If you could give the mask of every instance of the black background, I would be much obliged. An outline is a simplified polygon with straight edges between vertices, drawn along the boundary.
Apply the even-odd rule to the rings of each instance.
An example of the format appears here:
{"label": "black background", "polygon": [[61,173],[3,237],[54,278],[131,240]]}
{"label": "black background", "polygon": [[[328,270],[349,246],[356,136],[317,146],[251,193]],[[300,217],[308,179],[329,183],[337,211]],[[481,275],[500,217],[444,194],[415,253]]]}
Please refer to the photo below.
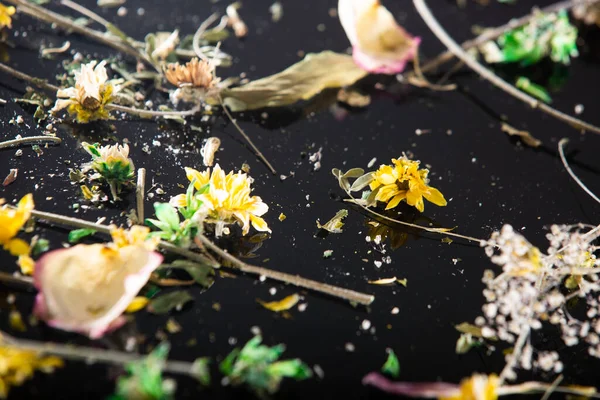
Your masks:
{"label": "black background", "polygon": [[[439,380],[456,382],[473,372],[498,373],[504,364],[500,350],[490,356],[476,350],[459,357],[453,351],[458,335],[452,325],[473,320],[480,312],[483,269],[492,268],[482,249],[469,243],[443,243],[437,236],[411,238],[401,248],[389,253],[393,263],[376,268],[373,261],[382,259],[365,240],[368,218],[355,210],[351,211],[342,234],[315,239],[317,217],[325,221],[346,205],[338,201],[342,193],[329,171],[333,168],[364,167],[375,156],[378,165],[407,152],[431,167],[432,186],[439,188],[449,201],[443,209],[427,203],[423,216],[441,226],[456,227],[459,233],[485,238],[507,222],[545,250],[545,232],[550,223],[598,223],[598,205],[572,182],[557,157],[556,146],[561,137],[570,137],[568,154],[575,170],[591,189],[600,194],[598,153],[600,138],[592,133],[582,134],[504,94],[466,70],[454,77],[461,90],[447,93],[400,87],[389,77],[370,77],[360,84],[374,99],[368,109],[351,111],[343,120],[335,120],[327,103],[270,112],[266,120],[259,113],[239,116],[242,126],[282,174],[296,173],[283,182],[266,170],[223,117],[203,126],[205,135],[181,126],[127,117],[113,121],[58,129],[64,144],[46,149],[40,158],[27,146],[21,159],[13,157],[15,149],[0,152],[0,175],[18,167],[18,181],[0,191],[9,202],[33,191],[37,209],[94,220],[103,215],[116,224],[126,222],[121,213],[134,207],[133,192],[119,207],[75,212],[70,204],[82,202],[78,188],[70,183],[67,169],[90,160],[79,146],[79,140],[128,139],[136,166],[148,169],[147,187],[157,184],[167,193],[146,202],[147,214],[156,198],[163,201],[182,191],[176,183],[186,184],[184,165],[202,169],[199,149],[205,136],[218,136],[224,144],[216,159],[226,171],[250,164],[255,191],[271,207],[265,217],[274,233],[257,252],[256,264],[376,295],[376,301],[367,309],[311,293],[304,293],[308,307],[305,312],[291,311],[293,319],[286,319],[260,307],[254,299],[279,299],[297,291],[293,288],[248,276],[219,280],[205,293],[193,288],[194,302],[173,316],[185,329],[170,336],[172,359],[191,360],[200,356],[222,357],[231,350],[230,337],[241,344],[251,338],[250,327],[260,326],[266,344],[286,343],[286,357],[300,357],[310,365],[319,364],[325,372],[324,380],[286,381],[276,398],[376,398],[382,394],[360,385],[361,376],[383,365],[387,347],[395,349],[401,364],[402,381]],[[234,66],[217,70],[222,78],[245,72],[250,80],[274,73],[301,59],[297,52],[346,51],[349,45],[337,18],[327,13],[338,4],[330,0],[282,1],[284,12],[281,22],[272,23],[268,9],[272,0],[247,0],[240,12],[249,27],[249,36],[241,41],[231,37],[224,42],[223,49],[234,56]],[[182,34],[193,33],[201,21],[215,11],[223,12],[227,2],[128,0],[126,17],[116,17],[116,9],[100,9],[100,14],[140,41],[150,31],[181,29]],[[38,373],[32,382],[11,391],[11,398],[104,398],[112,392],[118,369],[69,362],[67,367],[49,376]],[[598,33],[585,31],[579,45],[583,55],[567,68],[568,80],[558,92],[552,92],[555,107],[572,114],[576,103],[586,106],[581,118],[600,126],[597,100],[600,77],[593,47]],[[33,19],[18,15],[9,34],[16,47],[9,50],[9,64],[27,73],[52,79],[61,70],[58,60],[42,60],[36,51],[40,44],[58,47],[68,38]],[[458,42],[470,38],[472,25],[495,26],[527,13],[533,5],[543,6],[552,3],[519,0],[515,6],[495,4],[485,7],[470,2],[466,9],[458,9],[453,1],[429,1],[434,14]],[[112,337],[96,342],[39,325],[18,336],[118,349],[117,338],[134,329],[148,338],[140,352],[157,343],[155,332],[163,328],[168,317],[139,312],[130,326]],[[384,2],[408,31],[423,38],[422,53],[430,58],[444,49],[418,16],[409,0]],[[30,108],[12,102],[0,107],[1,140],[39,134]],[[574,347],[562,352],[566,383],[597,384],[599,361],[587,358],[585,349]],[[221,388],[217,374],[211,389],[201,391],[191,379],[179,378],[178,398],[234,398],[251,396],[244,389]],[[539,149],[526,148],[499,130],[499,115],[505,116],[517,128],[528,129],[545,144]],[[114,51],[79,36],[68,36],[73,49],[103,59]],[[26,85],[2,74],[0,98],[19,97]],[[54,249],[66,240],[67,231],[40,225],[35,230],[50,240]],[[3,288],[1,298],[16,292],[18,309],[28,316],[35,295]],[[367,280],[393,276],[408,279],[408,288],[367,285]],[[543,64],[520,72],[542,82],[552,73],[552,65]],[[323,146],[322,169],[315,172],[304,155],[315,151]],[[537,344],[544,348],[561,348],[552,330]],[[3,253],[3,271],[15,271],[14,260]],[[374,334],[360,330],[362,320],[368,319],[376,329]],[[9,126],[8,119],[22,114],[25,125]],[[507,68],[499,72],[513,81],[516,68]],[[8,309],[5,304],[0,323],[6,330]],[[353,354],[343,349],[347,341],[356,345]],[[323,250],[334,249],[333,257],[323,260]],[[539,374],[534,377],[551,381],[553,377]],[[81,3],[97,10],[93,0]],[[141,17],[135,12],[141,5],[146,13]],[[282,223],[276,217],[282,212],[288,216]],[[156,93],[154,98],[166,103],[164,95]],[[151,155],[140,150],[148,143]],[[396,316],[389,313],[394,306],[400,310]],[[428,130],[424,135],[415,135],[417,129]],[[222,306],[218,312],[213,309],[214,302]],[[375,89],[375,83],[383,84],[384,90]],[[52,7],[70,14],[68,8]]]}

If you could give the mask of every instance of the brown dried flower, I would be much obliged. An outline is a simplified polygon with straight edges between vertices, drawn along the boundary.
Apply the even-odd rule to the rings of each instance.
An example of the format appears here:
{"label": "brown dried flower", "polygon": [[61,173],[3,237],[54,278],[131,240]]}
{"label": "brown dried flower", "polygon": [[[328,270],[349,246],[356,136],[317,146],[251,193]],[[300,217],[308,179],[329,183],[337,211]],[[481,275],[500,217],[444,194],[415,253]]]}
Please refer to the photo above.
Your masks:
{"label": "brown dried flower", "polygon": [[575,18],[582,20],[585,24],[590,25],[596,24],[596,25],[600,26],[600,3],[594,4],[583,4],[575,6],[572,11]]}
{"label": "brown dried flower", "polygon": [[211,63],[197,58],[193,58],[184,65],[177,63],[171,63],[167,65],[164,72],[167,79],[170,83],[178,87],[213,88],[218,81],[214,75],[214,67]]}

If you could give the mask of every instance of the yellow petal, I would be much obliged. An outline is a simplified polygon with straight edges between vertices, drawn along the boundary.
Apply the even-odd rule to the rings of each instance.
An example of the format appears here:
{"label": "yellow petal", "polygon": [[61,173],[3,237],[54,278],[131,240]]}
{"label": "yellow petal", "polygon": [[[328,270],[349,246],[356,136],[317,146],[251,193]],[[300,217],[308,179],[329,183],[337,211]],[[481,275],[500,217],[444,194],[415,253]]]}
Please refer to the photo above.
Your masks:
{"label": "yellow petal", "polygon": [[189,167],[185,167],[185,170],[187,178],[191,183],[195,179],[196,181],[194,187],[198,190],[208,183],[209,183],[209,177],[210,169],[203,172],[198,171]]}
{"label": "yellow petal", "polygon": [[263,218],[254,216],[255,215],[250,215],[250,220],[252,224],[253,227],[258,231],[263,232],[267,232],[271,233],[272,232],[270,228],[268,226],[266,222]]}
{"label": "yellow petal", "polygon": [[27,255],[21,255],[18,259],[17,263],[21,270],[21,272],[25,275],[33,275],[35,265],[35,261],[29,256]]}
{"label": "yellow petal", "polygon": [[263,306],[263,307],[272,311],[277,312],[288,310],[293,307],[299,302],[300,298],[299,294],[293,294],[279,301],[267,302],[257,299],[257,302]]}
{"label": "yellow petal", "polygon": [[384,278],[372,281],[368,281],[369,284],[380,285],[388,285],[396,282],[397,278],[395,277],[391,277],[393,278]]}
{"label": "yellow petal", "polygon": [[9,241],[3,247],[8,251],[14,256],[19,256],[29,254],[30,248],[28,243],[21,239],[16,238]]}
{"label": "yellow petal", "polygon": [[427,188],[429,189],[425,192],[423,194],[426,199],[432,203],[439,206],[446,206],[447,202],[444,197],[442,193],[438,190],[434,188],[430,187]]}
{"label": "yellow petal", "polygon": [[149,299],[145,297],[141,296],[138,296],[133,299],[126,309],[125,312],[130,313],[134,313],[142,309],[149,303]]}
{"label": "yellow petal", "polygon": [[406,197],[406,191],[401,191],[401,192],[392,198],[388,203],[385,209],[387,210],[392,209],[398,206],[401,200],[405,199]]}
{"label": "yellow petal", "polygon": [[179,208],[186,207],[187,205],[187,196],[184,194],[180,194],[175,196],[170,199],[169,204],[175,207]]}

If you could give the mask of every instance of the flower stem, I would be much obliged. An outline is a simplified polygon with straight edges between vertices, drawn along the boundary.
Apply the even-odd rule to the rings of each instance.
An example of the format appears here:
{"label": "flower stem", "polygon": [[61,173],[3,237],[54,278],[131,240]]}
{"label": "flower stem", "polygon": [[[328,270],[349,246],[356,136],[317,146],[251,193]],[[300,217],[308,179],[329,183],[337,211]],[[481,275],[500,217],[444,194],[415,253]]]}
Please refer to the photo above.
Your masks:
{"label": "flower stem", "polygon": [[115,180],[111,180],[107,183],[109,183],[109,185],[112,197],[115,202],[119,201],[120,199],[118,195],[118,190],[117,188],[118,184]]}
{"label": "flower stem", "polygon": [[3,63],[0,63],[0,71],[4,72],[17,78],[28,82],[44,90],[50,91],[56,93],[60,89],[58,86],[48,83],[46,79],[37,78],[16,70]]}
{"label": "flower stem", "polygon": [[182,117],[194,115],[200,111],[200,106],[196,106],[190,110],[182,111],[166,111],[146,110],[133,108],[114,104],[108,104],[104,107],[110,110],[119,111],[131,114],[137,115],[143,118],[160,117]]}
{"label": "flower stem", "polygon": [[145,190],[146,168],[139,168],[137,176],[136,193],[136,198],[137,214],[138,224],[143,225],[144,217],[144,206],[145,194]]}
{"label": "flower stem", "polygon": [[261,276],[271,279],[319,292],[343,299],[352,302],[364,305],[369,305],[375,300],[374,296],[334,286],[311,280],[302,277],[247,264],[217,246],[202,234],[198,234],[197,239],[200,243],[208,248],[222,258],[230,262],[238,269],[243,272]]}
{"label": "flower stem", "polygon": [[600,133],[600,128],[578,119],[555,109],[521,91],[501,78],[485,67],[467,53],[452,39],[435,18],[426,4],[424,0],[413,0],[415,7],[425,22],[442,43],[457,57],[464,62],[467,66],[494,85],[512,96],[553,117],[569,124],[582,131],[588,130],[596,133]]}
{"label": "flower stem", "polygon": [[[89,363],[100,362],[118,365],[124,365],[128,363],[143,360],[146,356],[135,353],[128,353],[111,350],[102,350],[90,347],[67,345],[55,343],[42,342],[24,339],[15,338],[0,330],[0,343],[24,350],[32,351],[48,355],[52,355],[67,359]],[[176,374],[187,375],[194,377],[194,364],[189,362],[177,361],[166,361],[163,367],[163,371]]]}
{"label": "flower stem", "polygon": [[[374,296],[369,295],[338,287],[321,283],[296,276],[271,270],[266,268],[253,266],[244,263],[215,245],[204,237],[208,243],[202,242],[221,257],[228,260],[233,263],[237,267],[231,267],[244,272],[261,276],[265,276],[271,279],[309,289],[353,302],[366,305],[371,304],[374,300]],[[104,234],[110,234],[111,228],[106,225],[94,223],[79,219],[41,211],[34,210],[30,213],[36,219],[67,226],[78,228],[88,228]],[[199,254],[189,250],[183,249],[165,241],[160,241],[158,247],[165,251],[182,256],[194,261],[205,262],[205,258]]]}
{"label": "flower stem", "polygon": [[276,174],[276,170],[274,168],[271,164],[253,142],[250,138],[242,129],[237,122],[233,117],[225,105],[221,96],[218,94],[218,99],[222,108],[229,119],[234,126],[247,142],[251,147],[264,164],[268,167],[272,174]]}
{"label": "flower stem", "polygon": [[564,147],[568,142],[568,138],[564,138],[559,141],[558,145],[558,149],[561,160],[565,168],[573,180],[593,199],[600,204],[600,198],[597,197],[579,178],[572,170],[568,163],[568,162],[564,153]]}
{"label": "flower stem", "polygon": [[60,138],[51,136],[32,136],[28,137],[22,138],[0,142],[0,149],[10,148],[11,147],[20,146],[32,143],[44,142],[48,142],[52,144],[59,144],[63,141]]}
{"label": "flower stem", "polygon": [[6,282],[10,284],[24,285],[30,288],[33,284],[33,279],[30,277],[15,275],[3,272],[0,272],[0,281],[2,282]]}

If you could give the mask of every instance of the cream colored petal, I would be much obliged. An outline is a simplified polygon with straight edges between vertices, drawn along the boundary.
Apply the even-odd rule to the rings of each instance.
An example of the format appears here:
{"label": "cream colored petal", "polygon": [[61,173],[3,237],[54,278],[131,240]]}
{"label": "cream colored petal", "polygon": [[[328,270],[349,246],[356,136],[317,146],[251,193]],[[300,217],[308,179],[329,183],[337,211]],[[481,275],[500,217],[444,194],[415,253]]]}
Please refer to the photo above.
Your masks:
{"label": "cream colored petal", "polygon": [[55,104],[53,108],[51,110],[52,112],[56,112],[61,110],[67,107],[72,104],[77,104],[77,102],[70,99],[66,99],[62,100],[58,99]]}

